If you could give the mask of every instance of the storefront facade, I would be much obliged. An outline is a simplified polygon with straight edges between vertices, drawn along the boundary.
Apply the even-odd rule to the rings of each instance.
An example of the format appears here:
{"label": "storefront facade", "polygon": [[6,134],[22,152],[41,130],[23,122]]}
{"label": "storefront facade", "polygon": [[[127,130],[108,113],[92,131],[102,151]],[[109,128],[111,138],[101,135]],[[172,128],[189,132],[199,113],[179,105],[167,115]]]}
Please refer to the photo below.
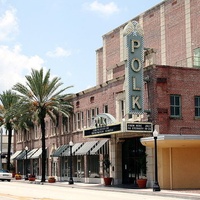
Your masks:
{"label": "storefront facade", "polygon": [[[172,0],[166,0],[127,23],[120,26],[103,36],[103,46],[96,51],[97,60],[96,71],[97,82],[96,86],[72,95],[72,100],[74,108],[74,114],[68,119],[60,118],[58,127],[54,126],[50,120],[46,118],[47,176],[54,175],[59,180],[67,181],[69,177],[69,142],[73,140],[73,176],[75,181],[103,183],[104,169],[103,161],[105,157],[109,159],[111,164],[109,171],[114,180],[113,184],[134,184],[139,174],[136,160],[142,153],[147,154],[147,186],[152,187],[154,179],[154,161],[152,133],[155,125],[159,126],[158,149],[158,163],[159,181],[161,188],[171,189],[178,188],[195,188],[200,187],[198,183],[198,166],[199,142],[198,133],[200,114],[199,108],[200,104],[199,68],[200,64],[196,56],[199,48],[199,30],[197,22],[199,18],[196,11],[199,7],[197,1],[193,0],[176,1]],[[41,147],[40,132],[36,128],[22,139],[21,132],[15,134],[15,151],[23,151],[26,145],[30,150]],[[32,163],[30,167],[31,174],[37,167],[38,178],[41,176],[41,154],[33,159],[36,150],[29,159]],[[138,32],[143,35],[143,41],[134,40],[130,43],[125,42],[125,34],[134,33],[136,26]],[[130,57],[129,52],[133,53],[140,48],[143,42],[144,61],[141,53],[135,57]],[[108,123],[98,118],[103,116],[110,116],[112,123]],[[194,172],[189,178],[191,180],[196,177],[194,184],[189,181],[182,181],[188,179],[187,173]],[[16,165],[23,169],[23,164],[19,164],[21,160],[16,157]],[[136,74],[131,74],[127,70],[128,63]],[[170,135],[180,135],[174,140],[170,140]],[[127,93],[127,90],[133,90],[138,93]],[[193,164],[185,166],[186,161]],[[149,125],[146,130],[144,123]],[[139,124],[136,129],[134,124]],[[127,74],[131,75],[127,80]],[[169,21],[170,18],[177,19]],[[178,142],[184,140],[183,144]]]}

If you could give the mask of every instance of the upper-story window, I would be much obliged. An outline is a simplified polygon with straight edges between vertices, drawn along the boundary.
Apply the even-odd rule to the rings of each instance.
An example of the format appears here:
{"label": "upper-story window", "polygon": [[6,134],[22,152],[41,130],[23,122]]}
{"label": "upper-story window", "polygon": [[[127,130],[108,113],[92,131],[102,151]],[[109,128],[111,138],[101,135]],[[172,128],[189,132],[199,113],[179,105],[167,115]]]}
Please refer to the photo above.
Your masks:
{"label": "upper-story window", "polygon": [[181,99],[180,95],[170,95],[170,116],[173,117],[177,118],[181,117]]}
{"label": "upper-story window", "polygon": [[40,133],[41,129],[40,131],[40,125],[36,124],[34,126],[35,139],[38,139],[40,137]]}
{"label": "upper-story window", "polygon": [[87,110],[87,127],[90,127],[91,123],[91,121],[90,110]]}
{"label": "upper-story window", "polygon": [[23,134],[21,129],[20,128],[17,132],[17,142],[21,142],[22,140],[22,136]]}
{"label": "upper-story window", "polygon": [[64,117],[63,115],[62,123],[63,129],[62,134],[69,133],[70,132],[70,128],[69,123],[70,125],[69,118],[70,117]]}
{"label": "upper-story window", "polygon": [[90,98],[90,103],[94,103],[94,96],[93,96],[91,97]]}
{"label": "upper-story window", "polygon": [[96,117],[99,113],[99,109],[97,108],[93,108],[89,110],[87,110],[87,127],[91,127],[94,123],[95,116]]}
{"label": "upper-story window", "polygon": [[104,113],[108,113],[108,105],[104,105],[103,110]]}
{"label": "upper-story window", "polygon": [[200,96],[195,96],[195,117],[200,118]]}
{"label": "upper-story window", "polygon": [[84,124],[83,123],[84,121],[83,116],[84,118],[83,112],[78,112],[74,114],[74,130],[81,130],[83,128]]}
{"label": "upper-story window", "polygon": [[27,131],[26,135],[27,133],[27,139],[29,142],[31,138],[31,134],[30,131]]}
{"label": "upper-story window", "polygon": [[81,127],[81,114],[82,113],[78,112],[76,118],[77,116],[77,127],[80,131]]}
{"label": "upper-story window", "polygon": [[49,121],[46,121],[45,124],[45,137],[47,137],[49,132]]}
{"label": "upper-story window", "polygon": [[80,102],[78,100],[76,103],[76,108],[79,108],[80,106]]}

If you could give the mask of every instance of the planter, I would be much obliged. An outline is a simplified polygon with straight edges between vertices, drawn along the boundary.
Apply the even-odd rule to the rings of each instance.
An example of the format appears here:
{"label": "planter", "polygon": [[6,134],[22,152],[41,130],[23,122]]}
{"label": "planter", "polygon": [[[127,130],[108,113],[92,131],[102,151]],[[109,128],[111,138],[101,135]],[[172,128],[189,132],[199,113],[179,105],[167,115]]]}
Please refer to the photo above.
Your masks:
{"label": "planter", "polygon": [[29,177],[28,180],[31,181],[35,181],[36,178],[32,177]]}
{"label": "planter", "polygon": [[16,173],[14,172],[12,172],[12,178],[15,178]]}
{"label": "planter", "polygon": [[55,183],[57,181],[54,179],[48,179],[48,182],[51,183]]}
{"label": "planter", "polygon": [[137,183],[139,188],[146,188],[147,179],[137,179]]}
{"label": "planter", "polygon": [[21,177],[15,177],[16,180],[21,180]]}
{"label": "planter", "polygon": [[113,180],[113,178],[109,177],[104,177],[104,184],[107,185],[111,185],[111,184]]}

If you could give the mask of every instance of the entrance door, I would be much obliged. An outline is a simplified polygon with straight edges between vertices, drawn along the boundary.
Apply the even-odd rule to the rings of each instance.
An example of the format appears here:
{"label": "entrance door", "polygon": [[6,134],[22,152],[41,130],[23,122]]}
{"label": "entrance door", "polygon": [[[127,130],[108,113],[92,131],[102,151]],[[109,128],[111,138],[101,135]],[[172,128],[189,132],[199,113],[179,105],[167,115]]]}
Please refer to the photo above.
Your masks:
{"label": "entrance door", "polygon": [[122,183],[124,184],[128,184],[135,183],[136,178],[139,176],[138,163],[138,158],[140,154],[141,156],[141,152],[144,152],[145,155],[145,146],[142,145],[140,141],[140,137],[136,137],[134,138],[130,138],[125,140],[125,141],[122,145]]}

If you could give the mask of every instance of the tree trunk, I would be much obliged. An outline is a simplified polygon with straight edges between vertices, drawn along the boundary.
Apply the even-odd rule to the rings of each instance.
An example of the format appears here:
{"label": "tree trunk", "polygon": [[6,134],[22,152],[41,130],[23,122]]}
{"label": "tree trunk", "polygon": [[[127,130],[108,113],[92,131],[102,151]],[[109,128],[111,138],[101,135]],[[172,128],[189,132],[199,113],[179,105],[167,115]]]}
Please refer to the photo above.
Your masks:
{"label": "tree trunk", "polygon": [[10,170],[10,158],[11,152],[10,154],[11,150],[11,146],[12,134],[12,129],[10,125],[7,127],[9,127],[8,130],[8,145],[7,160],[7,170],[11,171]]}
{"label": "tree trunk", "polygon": [[40,117],[41,130],[42,134],[42,175],[41,182],[45,182],[46,168],[46,152],[45,137],[45,119],[44,121],[45,117],[45,112],[42,112],[41,110]]}

